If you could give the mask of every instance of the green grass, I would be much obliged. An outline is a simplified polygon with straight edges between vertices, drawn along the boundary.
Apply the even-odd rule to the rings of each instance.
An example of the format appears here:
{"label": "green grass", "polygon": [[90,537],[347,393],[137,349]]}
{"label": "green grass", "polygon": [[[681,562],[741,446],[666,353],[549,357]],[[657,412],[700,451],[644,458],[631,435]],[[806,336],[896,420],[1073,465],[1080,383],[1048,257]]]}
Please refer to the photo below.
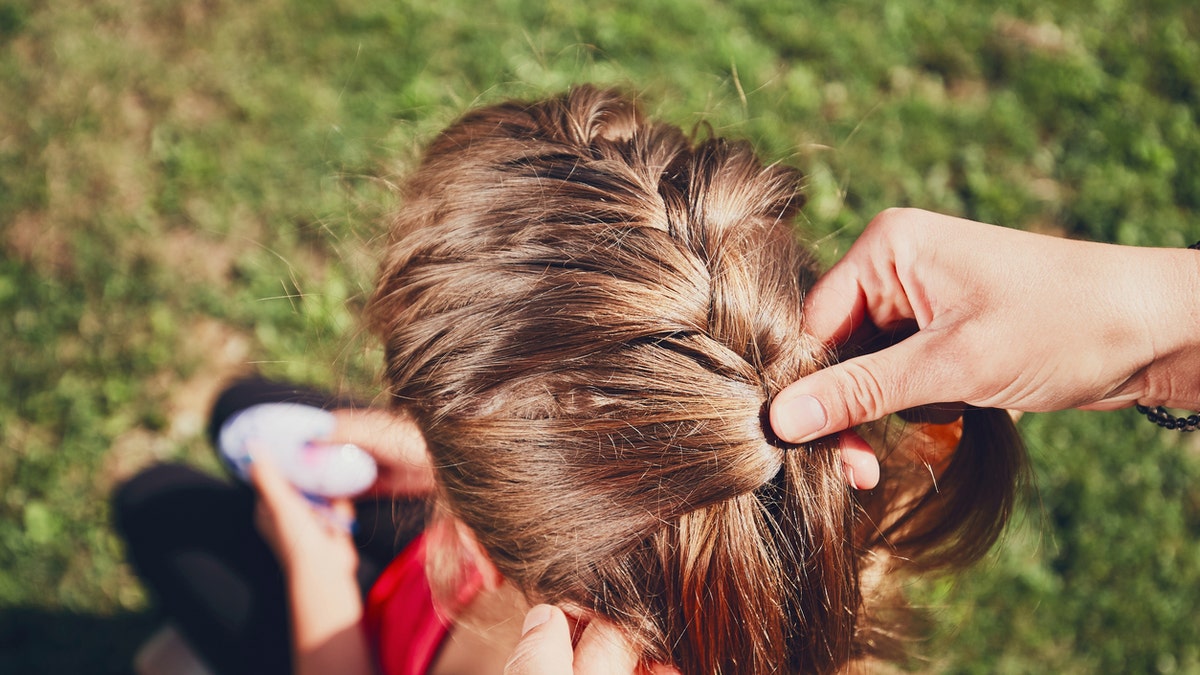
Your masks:
{"label": "green grass", "polygon": [[[218,378],[250,363],[271,375],[370,392],[376,358],[360,337],[356,320],[372,275],[381,215],[394,205],[386,187],[429,136],[468,106],[513,95],[537,96],[583,80],[618,84],[640,92],[653,113],[687,126],[706,121],[723,134],[751,138],[766,156],[799,164],[811,177],[804,223],[825,259],[834,261],[875,212],[891,205],[914,205],[1022,228],[1136,245],[1182,246],[1200,237],[1200,11],[1186,0],[1156,1],[865,2],[673,0],[562,2],[259,2],[133,0],[74,3],[0,0],[0,403],[0,671],[119,671],[148,620],[149,600],[130,572],[108,523],[107,497],[115,484],[150,462],[171,459],[214,465],[198,431]],[[921,586],[916,593],[939,617],[924,667],[941,672],[1200,672],[1200,442],[1154,430],[1130,413],[1029,415],[1021,426],[1033,452],[1038,483],[1003,546],[980,568],[956,581]],[[109,641],[68,639],[80,632],[123,636]]]}

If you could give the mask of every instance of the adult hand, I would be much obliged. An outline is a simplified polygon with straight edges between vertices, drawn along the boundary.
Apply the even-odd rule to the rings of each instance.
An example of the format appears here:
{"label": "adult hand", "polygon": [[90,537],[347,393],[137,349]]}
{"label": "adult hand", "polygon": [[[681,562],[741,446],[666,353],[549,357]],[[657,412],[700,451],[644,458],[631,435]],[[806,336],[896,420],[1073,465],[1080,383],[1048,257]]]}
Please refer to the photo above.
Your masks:
{"label": "adult hand", "polygon": [[[638,658],[630,644],[615,626],[599,621],[592,621],[584,631],[576,648],[572,650],[570,628],[566,616],[559,608],[548,605],[538,605],[527,613],[521,639],[505,667],[504,675],[632,675],[646,672],[638,666]],[[654,666],[649,675],[679,675],[677,670],[664,666]]]}
{"label": "adult hand", "polygon": [[[887,329],[915,324],[916,333],[892,346],[845,361],[797,381],[776,396],[770,411],[774,432],[789,442],[803,442],[902,410],[940,402],[963,402],[977,406],[1036,412],[1070,408],[1113,409],[1137,403],[1181,407],[1200,406],[1200,253],[1184,250],[1125,247],[1064,239],[1007,229],[914,209],[893,209],[879,214],[841,260],[815,286],[805,301],[807,330],[826,343],[840,345],[864,328]],[[847,464],[861,463],[868,474],[875,458],[860,448],[846,454]]]}

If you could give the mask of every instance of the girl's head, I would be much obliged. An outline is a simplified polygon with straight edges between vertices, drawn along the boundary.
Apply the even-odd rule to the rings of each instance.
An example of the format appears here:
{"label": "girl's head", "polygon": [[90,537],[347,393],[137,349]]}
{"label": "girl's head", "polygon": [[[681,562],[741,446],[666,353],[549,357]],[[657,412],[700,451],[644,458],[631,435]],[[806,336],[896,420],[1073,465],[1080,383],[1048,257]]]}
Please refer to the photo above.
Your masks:
{"label": "girl's head", "polygon": [[[774,438],[765,422],[768,402],[783,386],[825,364],[828,355],[804,333],[803,299],[818,270],[792,227],[802,200],[797,170],[761,163],[747,144],[711,138],[696,142],[674,126],[646,121],[634,103],[615,92],[584,87],[536,104],[512,102],[470,112],[437,137],[409,182],[370,312],[373,326],[385,341],[389,394],[419,422],[435,466],[441,507],[467,526],[501,574],[532,600],[570,604],[624,627],[649,659],[673,663],[686,673],[834,671],[853,658],[878,653],[881,630],[862,571],[886,552],[926,567],[965,562],[987,549],[1007,515],[1020,454],[1007,419],[993,411],[971,411],[962,445],[934,490],[928,474],[884,462],[884,482],[873,492],[856,495],[845,483],[839,450],[830,442],[788,447]],[[979,422],[992,426],[988,444],[977,444]]]}

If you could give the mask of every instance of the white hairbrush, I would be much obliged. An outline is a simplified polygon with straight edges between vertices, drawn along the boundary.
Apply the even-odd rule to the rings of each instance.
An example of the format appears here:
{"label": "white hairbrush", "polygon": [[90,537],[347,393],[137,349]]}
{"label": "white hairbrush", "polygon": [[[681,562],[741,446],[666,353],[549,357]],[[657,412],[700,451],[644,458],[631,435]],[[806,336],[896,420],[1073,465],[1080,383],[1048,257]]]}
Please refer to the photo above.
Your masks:
{"label": "white hairbrush", "polygon": [[218,436],[219,453],[241,478],[248,480],[248,468],[252,461],[251,453],[267,456],[298,490],[311,497],[328,499],[351,497],[366,491],[376,480],[378,470],[375,460],[357,445],[346,443],[327,443],[320,440],[332,433],[335,423],[334,414],[322,409],[297,403],[262,403],[239,411],[224,422]]}

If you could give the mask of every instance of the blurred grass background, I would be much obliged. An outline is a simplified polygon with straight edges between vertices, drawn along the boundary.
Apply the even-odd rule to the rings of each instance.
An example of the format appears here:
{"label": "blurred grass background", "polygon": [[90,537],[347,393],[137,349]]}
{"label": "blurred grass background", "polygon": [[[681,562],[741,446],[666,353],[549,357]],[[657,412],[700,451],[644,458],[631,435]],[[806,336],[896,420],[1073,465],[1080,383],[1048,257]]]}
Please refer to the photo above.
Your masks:
{"label": "blurred grass background", "polygon": [[[706,120],[721,134],[751,138],[766,156],[798,164],[811,176],[804,226],[826,260],[834,261],[875,212],[891,205],[915,205],[1015,227],[1126,244],[1180,247],[1200,239],[1200,11],[1191,0],[1030,1],[592,0],[587,2],[351,1],[0,0],[0,613],[0,672],[125,672],[133,646],[154,626],[152,602],[131,574],[110,526],[107,499],[114,485],[150,462],[172,459],[214,465],[200,434],[207,406],[221,378],[251,365],[273,376],[370,393],[375,361],[355,323],[371,278],[380,216],[394,206],[387,187],[425,139],[469,106],[510,96],[539,96],[581,81],[620,84],[643,94],[649,112],[687,126]],[[1131,412],[1029,415],[1020,424],[1033,453],[1037,479],[1001,548],[974,572],[955,580],[915,586],[914,595],[937,619],[913,669],[949,673],[1200,673],[1200,440],[1156,430]]]}

